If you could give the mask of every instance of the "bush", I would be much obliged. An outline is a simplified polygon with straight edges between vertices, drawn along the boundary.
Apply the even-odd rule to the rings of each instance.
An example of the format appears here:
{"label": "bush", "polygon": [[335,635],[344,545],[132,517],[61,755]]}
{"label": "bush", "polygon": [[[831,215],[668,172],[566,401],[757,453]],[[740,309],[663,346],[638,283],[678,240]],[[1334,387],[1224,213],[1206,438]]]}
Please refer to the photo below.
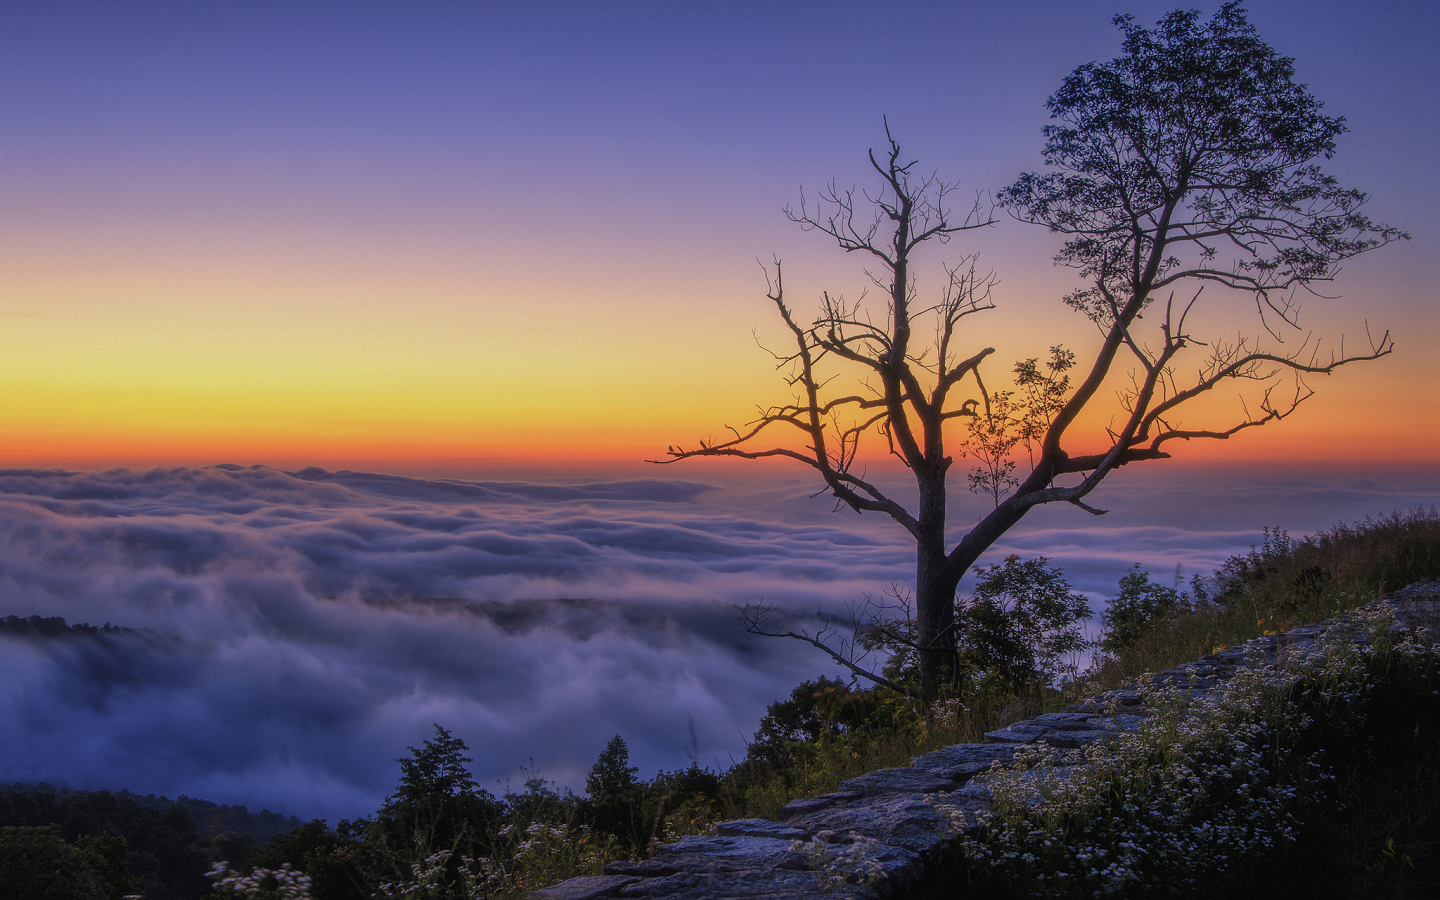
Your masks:
{"label": "bush", "polygon": [[1103,617],[1105,633],[1100,645],[1106,652],[1117,656],[1131,649],[1147,634],[1166,624],[1179,615],[1193,611],[1193,604],[1190,598],[1176,590],[1150,581],[1149,575],[1137,562],[1128,573],[1119,580],[1119,596],[1109,603]]}
{"label": "bush", "polygon": [[[972,887],[982,887],[994,896],[1055,897],[1215,896],[1281,860],[1305,834],[1305,822],[1335,815],[1337,772],[1374,751],[1376,735],[1414,730],[1431,738],[1419,744],[1432,752],[1440,711],[1440,654],[1410,642],[1391,648],[1380,639],[1373,652],[1358,650],[1344,637],[1294,661],[1305,673],[1245,668],[1200,701],[1181,688],[1155,690],[1148,699],[1157,709],[1137,733],[1122,735],[1114,745],[1046,756],[1037,752],[1018,767],[981,779],[995,793],[997,813],[986,836],[962,840]],[[1383,612],[1368,621],[1374,635],[1383,634]]]}

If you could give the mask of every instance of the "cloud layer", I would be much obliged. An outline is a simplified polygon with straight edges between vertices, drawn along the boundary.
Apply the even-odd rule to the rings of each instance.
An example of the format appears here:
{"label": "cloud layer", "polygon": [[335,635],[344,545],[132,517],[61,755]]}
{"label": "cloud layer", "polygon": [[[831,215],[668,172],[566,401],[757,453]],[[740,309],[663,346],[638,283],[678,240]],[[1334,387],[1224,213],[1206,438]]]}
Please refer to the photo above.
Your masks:
{"label": "cloud layer", "polygon": [[[396,784],[398,757],[440,723],[470,743],[481,784],[519,778],[522,765],[576,788],[611,734],[624,734],[642,771],[684,766],[692,754],[713,767],[738,756],[767,705],[805,678],[838,670],[801,644],[748,637],[735,622],[736,606],[760,598],[794,610],[833,607],[913,578],[913,551],[896,527],[874,518],[834,513],[801,482],[775,481],[744,490],[680,481],[642,480],[573,485],[458,482],[355,473],[221,466],[95,473],[0,471],[0,615],[64,616],[69,622],[114,623],[137,631],[95,639],[0,638],[0,778],[195,796],[329,819],[369,813]],[[1114,491],[1112,522],[1059,513],[1009,536],[993,555],[1045,553],[1060,562],[1078,588],[1102,598],[1132,561],[1147,562],[1156,573],[1205,571],[1255,542],[1260,519],[1238,528],[1196,497],[1226,498],[1225,488],[1152,485]],[[1339,489],[1326,506],[1378,511],[1436,495],[1433,489],[1390,491],[1364,485]],[[1277,508],[1300,509],[1326,485],[1236,482],[1235,494],[1271,493]],[[1188,527],[1158,526],[1189,496]]]}

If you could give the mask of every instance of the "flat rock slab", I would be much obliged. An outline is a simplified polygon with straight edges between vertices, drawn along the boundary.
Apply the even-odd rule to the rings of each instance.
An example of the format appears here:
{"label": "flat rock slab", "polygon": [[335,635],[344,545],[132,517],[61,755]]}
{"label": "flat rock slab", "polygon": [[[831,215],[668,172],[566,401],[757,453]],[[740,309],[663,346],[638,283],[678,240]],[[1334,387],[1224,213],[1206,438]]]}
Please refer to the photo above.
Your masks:
{"label": "flat rock slab", "polygon": [[816,812],[791,820],[791,824],[818,836],[826,832],[863,837],[883,845],[902,849],[912,854],[927,854],[937,849],[945,840],[942,820],[933,803],[937,798],[943,799],[947,794],[918,795],[884,794],[839,807]]}
{"label": "flat rock slab", "polygon": [[809,798],[800,798],[787,803],[780,813],[781,821],[787,821],[791,817],[830,808],[838,804],[860,799],[866,795],[861,791],[841,791],[824,794]]}
{"label": "flat rock slab", "polygon": [[842,782],[841,787],[847,790],[859,792],[866,797],[889,793],[932,793],[952,790],[954,786],[953,780],[939,777],[923,769],[907,767],[876,770]]}
{"label": "flat rock slab", "polygon": [[635,862],[623,860],[606,863],[602,870],[605,875],[619,875],[639,877],[660,877],[677,874],[679,869],[652,859]]}
{"label": "flat rock slab", "polygon": [[1060,712],[1044,714],[1018,724],[1039,725],[1055,730],[1088,730],[1094,727],[1092,723],[1094,716],[1089,714]]}
{"label": "flat rock slab", "polygon": [[1143,698],[1139,689],[1120,689],[1101,694],[1094,700],[1102,704],[1115,704],[1121,706],[1141,706]]}
{"label": "flat rock slab", "polygon": [[809,869],[809,861],[805,855],[791,849],[792,840],[767,837],[738,835],[734,836],[688,836],[675,843],[660,846],[653,860],[683,873],[693,874],[773,869]]}
{"label": "flat rock slab", "polygon": [[716,827],[716,835],[721,836],[742,836],[765,837],[780,840],[806,840],[810,835],[805,831],[765,819],[743,819],[719,823]]}
{"label": "flat rock slab", "polygon": [[648,879],[631,884],[622,889],[618,896],[624,898],[665,898],[669,900],[741,900],[745,898],[765,898],[769,900],[828,900],[833,897],[849,900],[879,900],[880,895],[873,889],[850,884],[842,884],[831,887],[817,878],[815,873],[783,870],[704,874],[679,874],[662,878]]}
{"label": "flat rock slab", "polygon": [[1097,717],[1095,721],[1095,727],[1100,730],[1127,732],[1137,731],[1141,724],[1149,716],[1135,713],[1119,713],[1111,716]]}
{"label": "flat rock slab", "polygon": [[1112,730],[1089,729],[1084,731],[1078,730],[1052,731],[1040,737],[1040,742],[1052,747],[1063,749],[1074,749],[1091,744],[1109,740],[1115,740],[1116,732]]}
{"label": "flat rock slab", "polygon": [[1021,728],[1012,727],[985,733],[985,738],[991,742],[1011,745],[1036,743],[1044,734],[1048,733],[1049,729],[1041,728]]}
{"label": "flat rock slab", "polygon": [[967,781],[997,764],[1003,765],[1011,762],[1015,754],[1014,746],[991,744],[961,744],[944,748],[915,757],[912,761],[912,767],[926,770],[938,777],[957,782]]}
{"label": "flat rock slab", "polygon": [[530,896],[540,900],[595,900],[595,898],[610,897],[618,895],[621,889],[641,880],[635,877],[602,875],[577,877],[534,892]]}

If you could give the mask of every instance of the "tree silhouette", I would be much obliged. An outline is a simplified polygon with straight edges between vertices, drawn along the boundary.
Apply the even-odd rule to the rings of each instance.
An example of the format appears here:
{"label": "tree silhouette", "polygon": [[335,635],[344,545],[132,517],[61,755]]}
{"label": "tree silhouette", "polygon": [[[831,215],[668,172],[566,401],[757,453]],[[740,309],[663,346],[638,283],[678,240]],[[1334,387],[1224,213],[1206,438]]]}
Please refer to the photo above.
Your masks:
{"label": "tree silhouette", "polygon": [[629,765],[628,745],[618,733],[607,744],[588,773],[586,779],[587,797],[581,812],[597,829],[615,836],[627,847],[638,847],[644,843],[645,784],[637,779],[638,769]]}
{"label": "tree silhouette", "polygon": [[[420,859],[437,850],[455,850],[458,856],[477,857],[491,851],[492,834],[503,813],[503,806],[493,795],[477,786],[465,765],[473,760],[464,755],[468,749],[464,741],[435,723],[435,739],[423,741],[422,749],[410,748],[410,758],[397,758],[402,773],[396,789],[366,827],[367,839],[390,854],[386,864],[399,866],[393,874],[406,877],[405,865],[394,860],[409,860],[418,852]],[[456,882],[457,857],[447,863],[450,882]]]}
{"label": "tree silhouette", "polygon": [[423,741],[423,749],[408,748],[411,752],[411,758],[397,758],[402,774],[395,793],[389,799],[389,803],[439,803],[462,796],[475,794],[478,788],[466,766],[472,759],[462,755],[468,748],[463,740],[452,735],[447,730],[435,723],[436,739]]}
{"label": "tree silhouette", "polygon": [[[1100,345],[1075,362],[1076,387],[1059,371],[1044,372],[1031,360],[1016,365],[1017,392],[1006,395],[1003,418],[981,379],[981,366],[994,349],[960,350],[964,318],[991,308],[992,276],[978,275],[973,255],[948,268],[938,293],[924,300],[911,269],[917,251],[993,221],[978,202],[960,219],[949,208],[955,185],[919,173],[886,127],[887,151],[869,156],[880,190],[858,195],[829,186],[815,207],[786,208],[788,218],[870,261],[868,276],[884,293],[883,309],[823,292],[814,322],[802,325],[785,299],[780,262],[767,272],[768,293],[789,333],[790,348],[774,354],[796,396],[722,438],[669,449],[667,463],[698,456],[792,459],[813,468],[831,494],[858,513],[883,512],[904,527],[916,544],[915,639],[922,697],[933,698],[957,677],[954,599],[960,579],[988,548],[1036,506],[1062,501],[1099,515],[1084,499],[1112,472],[1126,464],[1168,458],[1175,440],[1222,439],[1287,416],[1312,393],[1304,378],[1392,352],[1388,331],[1358,353],[1327,349],[1299,328],[1296,292],[1333,279],[1340,261],[1406,236],[1359,213],[1366,196],[1340,186],[1314,163],[1330,156],[1344,125],[1293,78],[1293,64],[1261,40],[1237,3],[1228,3],[1203,25],[1195,12],[1173,11],[1148,30],[1122,15],[1114,21],[1125,35],[1122,56],[1077,68],[1050,99],[1043,158],[1052,171],[1025,174],[997,197],[1010,214],[1066,237],[1056,261],[1077,270],[1085,284],[1064,299],[1098,328]],[[956,541],[947,540],[947,423],[989,417],[970,437],[981,458],[974,486],[994,495],[994,508]],[[913,511],[889,495],[859,466],[861,439],[871,434],[913,474],[919,497]],[[1181,408],[1223,384],[1240,386],[1244,412],[1229,421],[1182,422]],[[1202,293],[1217,300],[1247,297],[1253,316],[1227,319],[1234,336],[1197,333]],[[1004,458],[991,460],[1008,427],[1033,458],[1028,477],[1012,476]],[[1073,433],[1082,411],[1100,412],[1107,385],[1119,394],[1105,435]],[[789,632],[870,678],[825,632]],[[850,394],[831,390],[839,366],[859,370],[861,386]],[[746,618],[751,629],[773,634],[762,612]],[[976,395],[956,398],[970,378]]]}

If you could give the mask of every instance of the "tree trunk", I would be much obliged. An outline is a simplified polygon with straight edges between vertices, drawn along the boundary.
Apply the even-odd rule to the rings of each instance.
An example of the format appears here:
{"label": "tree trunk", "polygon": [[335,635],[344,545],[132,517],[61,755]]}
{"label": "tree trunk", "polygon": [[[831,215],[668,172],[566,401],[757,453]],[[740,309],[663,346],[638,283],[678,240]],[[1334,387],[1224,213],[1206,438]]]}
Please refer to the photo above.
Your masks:
{"label": "tree trunk", "polygon": [[947,564],[945,534],[946,497],[943,467],[936,467],[938,471],[916,471],[920,489],[918,525],[916,583],[916,624],[922,699],[928,703],[953,682],[956,671],[956,637],[954,627],[954,600],[959,578],[953,575],[954,568]]}
{"label": "tree trunk", "polygon": [[922,699],[927,703],[936,699],[941,690],[952,684],[956,673],[956,644],[954,628],[954,603],[958,582],[947,575],[943,547],[940,552],[930,552],[923,543],[917,546],[916,612]]}

